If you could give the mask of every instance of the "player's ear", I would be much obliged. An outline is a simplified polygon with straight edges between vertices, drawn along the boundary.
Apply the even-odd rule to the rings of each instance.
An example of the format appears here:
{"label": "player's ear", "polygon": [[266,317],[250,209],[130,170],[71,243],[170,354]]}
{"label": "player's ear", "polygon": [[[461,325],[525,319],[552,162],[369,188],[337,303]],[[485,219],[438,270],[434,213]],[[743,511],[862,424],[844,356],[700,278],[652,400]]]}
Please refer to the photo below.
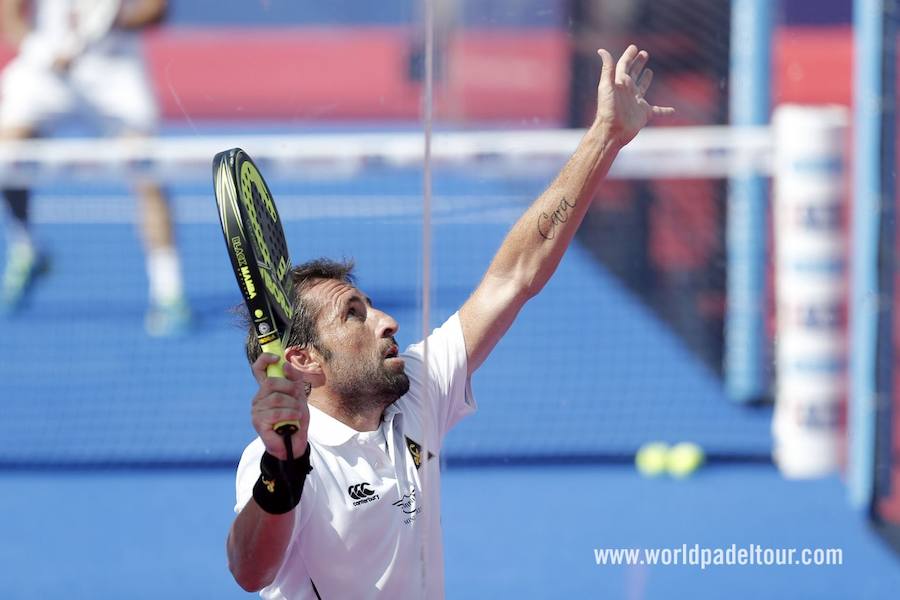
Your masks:
{"label": "player's ear", "polygon": [[320,356],[316,352],[305,347],[297,346],[289,346],[285,352],[285,360],[306,375],[323,375]]}

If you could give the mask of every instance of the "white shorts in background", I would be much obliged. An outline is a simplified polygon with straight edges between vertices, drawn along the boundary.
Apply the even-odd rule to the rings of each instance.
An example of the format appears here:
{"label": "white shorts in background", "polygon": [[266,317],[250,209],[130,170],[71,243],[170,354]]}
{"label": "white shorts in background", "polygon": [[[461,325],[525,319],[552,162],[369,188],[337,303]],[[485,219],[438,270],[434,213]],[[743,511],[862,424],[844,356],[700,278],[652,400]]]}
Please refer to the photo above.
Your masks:
{"label": "white shorts in background", "polygon": [[107,134],[149,134],[154,132],[158,121],[158,111],[153,90],[140,55],[136,53],[88,53],[78,58],[67,73],[61,74],[46,66],[46,62],[25,52],[16,57],[4,70],[0,84],[0,128],[29,127],[41,131],[53,126],[56,122],[74,117],[84,119]]}

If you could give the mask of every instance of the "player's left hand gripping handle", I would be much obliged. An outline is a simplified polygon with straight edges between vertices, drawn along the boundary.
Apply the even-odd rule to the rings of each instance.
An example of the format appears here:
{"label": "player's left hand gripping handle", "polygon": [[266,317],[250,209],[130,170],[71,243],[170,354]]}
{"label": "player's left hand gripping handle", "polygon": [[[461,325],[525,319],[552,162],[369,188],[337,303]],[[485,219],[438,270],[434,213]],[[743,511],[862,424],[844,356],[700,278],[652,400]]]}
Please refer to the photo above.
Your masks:
{"label": "player's left hand gripping handle", "polygon": [[[280,357],[279,363],[270,364],[267,368],[267,376],[284,378],[283,364],[285,362],[283,357],[284,353],[281,340],[277,339],[273,341],[262,345],[262,351],[273,354]],[[275,424],[273,428],[283,437],[289,437],[294,433],[299,430],[299,421],[293,420],[288,421],[282,421]]]}

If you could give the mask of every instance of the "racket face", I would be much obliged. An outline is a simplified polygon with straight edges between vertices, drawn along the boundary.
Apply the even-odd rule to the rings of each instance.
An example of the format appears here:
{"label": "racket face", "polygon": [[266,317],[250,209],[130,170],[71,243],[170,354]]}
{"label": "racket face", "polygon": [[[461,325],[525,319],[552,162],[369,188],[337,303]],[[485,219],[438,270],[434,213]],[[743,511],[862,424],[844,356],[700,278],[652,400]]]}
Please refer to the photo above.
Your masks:
{"label": "racket face", "polygon": [[286,341],[292,314],[290,295],[290,259],[282,225],[271,193],[261,174],[249,156],[242,149],[235,148],[216,155],[213,161],[213,175],[216,200],[224,237],[235,276],[251,318],[260,346],[278,339]]}

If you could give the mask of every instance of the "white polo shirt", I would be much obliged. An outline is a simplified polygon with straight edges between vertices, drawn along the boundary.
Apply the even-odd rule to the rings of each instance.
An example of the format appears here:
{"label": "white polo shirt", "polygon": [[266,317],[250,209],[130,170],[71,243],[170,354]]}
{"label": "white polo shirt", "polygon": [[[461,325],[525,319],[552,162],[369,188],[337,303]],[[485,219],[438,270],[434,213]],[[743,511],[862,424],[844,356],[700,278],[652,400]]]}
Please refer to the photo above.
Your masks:
{"label": "white polo shirt", "polygon": [[[289,599],[444,598],[442,535],[440,521],[440,480],[439,451],[446,433],[459,420],[476,409],[468,378],[466,350],[458,314],[454,314],[428,337],[428,391],[425,387],[422,341],[409,347],[402,354],[411,389],[386,410],[379,431],[358,432],[310,405],[309,435],[313,470],[306,480],[301,502],[295,510],[294,533],[284,561],[273,583],[259,593],[264,599]],[[236,478],[237,503],[234,511],[239,512],[252,497],[252,488],[260,474],[259,463],[265,448],[258,437],[243,452]]]}
{"label": "white polo shirt", "polygon": [[[33,127],[47,133],[63,119],[75,117],[108,135],[151,133],[157,128],[159,115],[156,97],[142,54],[140,37],[136,32],[114,28],[82,50],[64,75],[51,68],[54,61],[78,46],[72,27],[72,16],[76,4],[84,5],[84,1],[66,0],[41,0],[35,4],[34,27],[24,39],[15,58],[4,68],[0,82],[0,128]],[[94,6],[111,3],[116,0],[96,0]]]}

